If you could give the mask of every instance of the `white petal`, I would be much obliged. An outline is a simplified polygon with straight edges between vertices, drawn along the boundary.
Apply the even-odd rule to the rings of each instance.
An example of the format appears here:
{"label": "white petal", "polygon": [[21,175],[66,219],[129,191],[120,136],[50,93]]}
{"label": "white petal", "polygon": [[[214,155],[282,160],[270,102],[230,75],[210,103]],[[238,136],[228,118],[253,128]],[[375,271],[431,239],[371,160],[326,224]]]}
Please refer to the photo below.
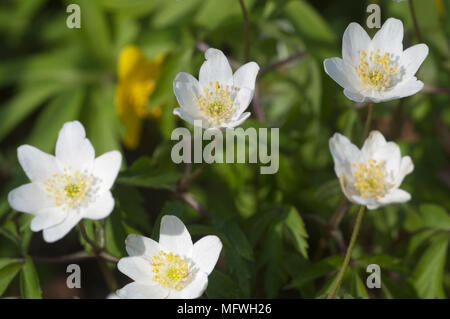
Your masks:
{"label": "white petal", "polygon": [[386,52],[396,55],[401,55],[403,51],[403,44],[402,44],[404,32],[403,29],[403,24],[400,20],[393,18],[389,18],[383,25],[381,29],[377,32],[372,40],[371,45],[373,51],[380,50],[380,54],[384,54]]}
{"label": "white petal", "polygon": [[85,129],[79,121],[66,122],[60,131],[56,145],[55,152],[56,158],[66,167],[71,166],[74,171],[85,171],[83,170],[91,171],[95,156],[95,151],[89,140],[86,137]]}
{"label": "white petal", "polygon": [[129,277],[133,280],[143,284],[151,286],[159,284],[152,279],[154,275],[152,271],[153,268],[150,266],[149,261],[141,257],[137,256],[131,257],[125,257],[120,259],[117,265],[117,267],[121,272]]}
{"label": "white petal", "polygon": [[369,203],[366,205],[367,209],[371,210],[375,210],[382,206],[384,206],[379,203],[379,202],[374,201],[370,203]]}
{"label": "white petal", "polygon": [[52,227],[62,222],[67,216],[67,211],[63,211],[61,208],[55,207],[50,208],[46,208],[39,211],[36,215],[31,222],[30,227],[32,231],[37,232],[42,230],[46,228]]}
{"label": "white petal", "polygon": [[202,116],[197,105],[196,100],[202,93],[201,87],[198,81],[191,75],[182,71],[181,73],[178,73],[173,82],[174,93],[179,104],[183,110],[187,113],[193,118],[198,118]]}
{"label": "white petal", "polygon": [[234,106],[236,109],[234,117],[236,118],[240,117],[243,112],[247,109],[253,97],[254,91],[249,89],[243,88],[244,89],[240,89],[236,96],[234,100]]}
{"label": "white petal", "polygon": [[422,90],[422,89],[424,85],[422,81],[418,81],[416,77],[412,77],[405,81],[402,81],[401,83],[394,87],[391,94],[387,96],[386,97],[383,101],[386,101],[410,96],[415,94]]}
{"label": "white petal", "polygon": [[[395,183],[395,178],[398,174],[400,168],[401,154],[400,150],[397,144],[393,142],[387,142],[385,145],[376,149],[372,156],[369,157],[378,161],[383,160],[385,164],[385,166],[390,182]],[[364,158],[368,159],[364,153]]]}
{"label": "white petal", "polygon": [[158,285],[154,286],[150,286],[137,283],[133,282],[125,286],[121,289],[117,290],[116,294],[121,298],[128,299],[162,299],[167,297],[168,291],[167,289],[163,289],[162,287]]}
{"label": "white petal", "polygon": [[240,125],[249,117],[250,117],[251,113],[249,112],[245,112],[235,121],[228,123],[224,124],[223,127],[228,128],[232,128],[236,127]]}
{"label": "white petal", "polygon": [[386,141],[383,135],[378,131],[372,131],[364,142],[363,146],[361,150],[367,157],[371,158],[376,151],[378,149],[386,145]]}
{"label": "white petal", "polygon": [[195,274],[194,280],[181,290],[177,290],[171,289],[168,296],[168,299],[192,299],[199,298],[203,294],[207,287],[208,283],[208,278],[206,274],[200,271]]}
{"label": "white petal", "polygon": [[233,83],[234,87],[242,88],[246,88],[250,90],[254,90],[255,89],[255,85],[256,77],[260,68],[259,67],[257,63],[253,62],[249,62],[240,67],[234,74],[233,77]]}
{"label": "white petal", "polygon": [[369,208],[370,209],[376,209],[374,208],[370,208],[368,207],[373,207],[373,205],[377,205],[377,207],[379,206],[376,202],[376,201],[366,198],[361,197],[361,196],[354,195],[349,198],[349,200],[352,202],[356,204],[365,206]]}
{"label": "white petal", "polygon": [[[191,124],[192,125],[201,127],[206,129],[210,127],[210,125],[206,118],[193,118],[185,109],[181,108],[175,108],[173,112],[174,115],[177,115],[185,121]],[[200,121],[200,125],[196,125],[199,123]]]}
{"label": "white petal", "polygon": [[[344,91],[344,95],[349,99],[352,101],[359,103],[365,102],[367,101],[371,101],[371,99],[370,98],[365,96],[358,92],[356,92],[350,89],[345,89]],[[373,102],[375,102],[374,100]]]}
{"label": "white petal", "polygon": [[41,209],[51,207],[55,204],[47,198],[47,194],[45,192],[40,186],[35,183],[29,183],[16,188],[9,192],[8,197],[8,201],[11,207],[16,210],[22,212],[26,213],[35,214]]}
{"label": "white petal", "polygon": [[377,201],[383,205],[386,205],[394,203],[401,203],[409,201],[411,199],[411,195],[407,192],[401,189],[394,189],[383,197]]}
{"label": "white petal", "polygon": [[171,215],[164,215],[161,220],[161,224],[159,242],[161,249],[167,252],[172,252],[181,256],[191,257],[193,250],[193,245],[191,237],[188,231],[182,221],[178,217]]}
{"label": "white petal", "polygon": [[352,164],[357,162],[360,157],[360,150],[353,144],[350,141],[347,137],[336,132],[331,139],[330,137],[329,143],[330,151],[332,155],[334,162],[334,168],[337,176],[339,177],[343,174],[349,177],[351,175],[351,171]]}
{"label": "white petal", "polygon": [[208,87],[212,81],[213,84],[217,81],[222,85],[228,85],[233,86],[233,81],[232,70],[228,61],[222,51],[213,48],[209,48],[205,53],[206,61],[202,65],[200,69],[199,76],[199,80],[200,84],[204,87]]}
{"label": "white petal", "polygon": [[345,61],[350,64],[354,66],[359,65],[361,55],[360,54],[361,50],[367,51],[369,47],[371,40],[366,31],[357,23],[353,23],[355,22],[349,24],[344,33],[342,43],[342,56]]}
{"label": "white petal", "polygon": [[411,158],[408,156],[403,156],[400,163],[400,168],[398,173],[396,177],[395,187],[396,187],[400,186],[405,176],[411,173],[414,169],[414,165]]}
{"label": "white petal", "polygon": [[427,56],[429,51],[427,44],[417,44],[405,50],[402,55],[400,64],[404,71],[403,78],[408,78],[414,76],[423,62]]}
{"label": "white petal", "polygon": [[355,80],[352,81],[349,75],[353,74],[353,72],[349,66],[342,59],[338,58],[331,58],[324,61],[324,68],[326,73],[338,84],[345,89],[348,88],[354,90],[354,86],[353,84]]}
{"label": "white petal", "polygon": [[122,157],[121,153],[117,151],[112,151],[104,154],[94,160],[93,175],[101,180],[102,189],[109,190],[112,186],[114,182],[117,177],[121,165]]}
{"label": "white petal", "polygon": [[115,202],[113,196],[109,190],[105,191],[98,195],[94,202],[89,204],[89,206],[84,209],[84,213],[83,217],[95,220],[103,219],[110,215],[114,208]]}
{"label": "white petal", "polygon": [[54,174],[59,172],[58,168],[57,161],[54,156],[47,154],[36,148],[32,146],[28,145],[22,145],[17,149],[18,160],[28,178],[34,182],[43,182]]}
{"label": "white petal", "polygon": [[159,244],[155,241],[153,239],[138,235],[130,234],[126,239],[125,243],[126,245],[126,249],[127,253],[131,256],[141,256],[146,257],[149,261],[153,256],[158,255],[160,249]]}
{"label": "white petal", "polygon": [[43,237],[46,242],[51,243],[56,241],[64,237],[68,233],[69,233],[72,228],[76,226],[76,225],[81,219],[81,214],[74,212],[68,212],[66,217],[64,221],[52,227],[43,230]]}
{"label": "white petal", "polygon": [[215,266],[219,257],[222,248],[222,244],[219,238],[213,235],[209,235],[202,238],[194,244],[193,259],[195,263],[200,269],[202,271],[209,275],[211,273]]}

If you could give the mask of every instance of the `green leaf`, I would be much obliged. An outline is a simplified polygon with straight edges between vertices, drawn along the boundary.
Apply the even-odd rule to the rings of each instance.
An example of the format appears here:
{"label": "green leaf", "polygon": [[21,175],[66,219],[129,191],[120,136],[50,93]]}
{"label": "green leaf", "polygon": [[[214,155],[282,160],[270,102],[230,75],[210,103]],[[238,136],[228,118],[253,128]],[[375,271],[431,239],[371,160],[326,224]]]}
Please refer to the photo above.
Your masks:
{"label": "green leaf", "polygon": [[248,240],[245,234],[239,226],[239,225],[233,222],[227,221],[221,229],[230,242],[235,251],[241,256],[250,261],[252,261],[254,256],[253,255],[253,249]]}
{"label": "green leaf", "polygon": [[215,269],[208,277],[208,288],[207,286],[206,294],[209,299],[222,299],[241,298],[242,294],[239,287],[236,283],[231,277],[220,271]]}
{"label": "green leaf", "polygon": [[446,298],[443,285],[443,278],[447,252],[448,246],[449,238],[443,236],[431,244],[429,248],[424,253],[414,271],[414,273],[411,279],[414,286],[420,298]]}
{"label": "green leaf", "polygon": [[[81,10],[81,29],[74,29],[75,32],[81,32],[83,38],[90,52],[102,62],[108,64],[113,62],[113,54],[110,35],[105,13],[100,5],[98,0],[78,0]],[[70,3],[70,0],[65,2]]]}
{"label": "green leaf", "polygon": [[304,39],[310,42],[319,43],[331,43],[336,39],[335,35],[325,20],[311,5],[304,1],[292,1],[284,7],[284,11],[294,25],[299,35]]}
{"label": "green leaf", "polygon": [[420,205],[418,214],[414,209],[407,212],[407,218],[405,222],[405,227],[408,231],[412,232],[427,229],[431,229],[450,230],[450,216],[444,208],[440,206],[433,204],[424,204]]}
{"label": "green leaf", "polygon": [[42,297],[38,274],[37,273],[33,262],[30,256],[27,256],[24,266],[22,270],[20,278],[20,282],[21,294],[24,299],[41,299]]}
{"label": "green leaf", "polygon": [[234,279],[242,291],[243,295],[242,298],[250,298],[251,286],[250,280],[252,271],[251,264],[244,258],[237,253],[234,246],[229,246],[224,243],[223,249],[225,252],[225,256],[227,264]]}
{"label": "green leaf", "polygon": [[39,115],[31,133],[28,143],[47,153],[51,153],[55,146],[59,131],[65,122],[77,119],[85,94],[85,90],[81,88],[79,89],[62,92],[55,97],[44,109]]}
{"label": "green leaf", "polygon": [[352,290],[354,291],[354,295],[361,298],[368,299],[369,297],[365,286],[363,282],[359,276],[356,270],[354,270],[353,273],[353,285]]}
{"label": "green leaf", "polygon": [[109,151],[121,149],[120,142],[120,131],[119,133],[120,122],[115,112],[114,103],[114,93],[115,87],[111,84],[103,86],[97,86],[92,88],[88,93],[87,100],[82,111],[82,119],[86,126],[87,135],[95,148],[96,154],[102,154]]}
{"label": "green leaf", "polygon": [[3,263],[3,267],[0,267],[0,295],[1,297],[6,290],[11,282],[16,276],[20,270],[22,266],[22,264],[21,263],[17,261],[13,261],[13,259],[8,259],[10,260],[1,259],[0,263]]}
{"label": "green leaf", "polygon": [[21,263],[21,260],[16,258],[0,258],[0,269],[4,268],[9,265],[16,263]]}
{"label": "green leaf", "polygon": [[261,263],[266,266],[264,272],[264,291],[269,298],[274,298],[278,295],[279,291],[287,280],[287,274],[283,267],[283,260],[282,258],[283,254],[282,231],[283,226],[281,221],[278,221],[271,229],[264,243],[264,249],[261,255]]}
{"label": "green leaf", "polygon": [[107,10],[116,12],[124,15],[141,16],[149,14],[163,2],[162,0],[154,0],[150,1],[146,0],[129,0],[125,1],[121,0],[100,0],[100,4]]}
{"label": "green leaf", "polygon": [[440,206],[432,204],[424,204],[420,206],[420,212],[423,219],[423,226],[426,227],[441,229],[446,230],[450,230],[450,216],[444,208]]}
{"label": "green leaf", "polygon": [[183,19],[192,19],[192,15],[195,14],[200,3],[204,5],[204,0],[190,0],[188,1],[166,1],[158,7],[161,9],[155,14],[152,20],[152,24],[158,29],[162,29],[174,24],[179,25]]}
{"label": "green leaf", "polygon": [[16,95],[10,100],[0,107],[0,141],[4,139],[15,127],[18,124],[35,109],[41,105],[48,98],[63,87],[60,83],[41,83],[38,85],[34,85],[29,87],[25,87]]}
{"label": "green leaf", "polygon": [[125,255],[125,240],[127,236],[127,233],[121,221],[120,211],[116,208],[108,217],[105,221],[105,247],[108,252],[114,256],[121,257]]}
{"label": "green leaf", "polygon": [[0,235],[1,235],[10,240],[19,247],[21,247],[21,241],[15,225],[13,221],[9,220],[9,221],[5,223],[1,228],[0,226]]}
{"label": "green leaf", "polygon": [[343,262],[344,258],[341,256],[332,256],[311,265],[310,267],[306,268],[301,277],[296,278],[290,283],[285,287],[289,289],[292,288],[298,288],[311,281],[322,276],[329,274],[330,272],[339,270]]}
{"label": "green leaf", "polygon": [[189,72],[189,66],[193,51],[191,48],[185,48],[178,54],[173,54],[167,57],[162,65],[161,74],[156,84],[155,89],[151,96],[147,105],[147,109],[150,110],[154,107],[161,106],[170,110],[173,106],[173,81],[176,75],[180,72]]}
{"label": "green leaf", "polygon": [[182,176],[181,172],[165,171],[162,169],[157,169],[150,158],[146,157],[141,157],[140,159],[136,160],[130,168],[119,175],[118,182],[129,185],[141,187],[146,187],[160,189],[173,189]]}
{"label": "green leaf", "polygon": [[360,264],[366,267],[371,264],[375,264],[379,265],[382,269],[387,269],[396,270],[402,272],[408,272],[408,268],[402,264],[402,260],[398,258],[386,255],[366,255],[361,257],[357,260],[359,264]]}
{"label": "green leaf", "polygon": [[[84,219],[80,222],[82,222],[86,233],[86,236],[92,241],[97,242],[96,238],[95,227],[101,227],[100,222],[97,220]],[[85,239],[81,234],[81,230],[80,232],[79,227],[77,224],[77,227],[79,231],[79,238],[80,242],[83,246],[87,252],[93,251],[92,250],[92,246]]]}
{"label": "green leaf", "polygon": [[308,258],[307,250],[308,248],[308,244],[307,240],[308,236],[303,222],[295,207],[289,207],[284,214],[283,226],[289,235],[288,237],[294,245],[298,252],[302,254],[306,258]]}

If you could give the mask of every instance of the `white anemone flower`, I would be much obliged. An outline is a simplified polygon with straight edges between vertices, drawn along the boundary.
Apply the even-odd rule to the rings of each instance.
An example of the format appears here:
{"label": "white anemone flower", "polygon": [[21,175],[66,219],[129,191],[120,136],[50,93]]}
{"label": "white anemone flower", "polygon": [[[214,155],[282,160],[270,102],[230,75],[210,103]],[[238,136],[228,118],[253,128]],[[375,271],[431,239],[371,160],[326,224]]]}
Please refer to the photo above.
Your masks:
{"label": "white anemone flower", "polygon": [[354,102],[373,102],[377,103],[410,96],[420,91],[423,87],[423,83],[414,76],[428,54],[428,47],[424,44],[417,44],[403,51],[403,25],[401,21],[393,18],[389,18],[371,40],[366,31],[358,23],[351,23],[344,32],[342,44],[342,58],[331,58],[324,61],[325,72],[344,89],[345,96]]}
{"label": "white anemone flower", "polygon": [[340,182],[341,188],[346,197],[352,202],[358,204],[363,205],[372,210],[393,203],[402,203],[410,200],[411,196],[409,193],[399,188],[405,176],[413,171],[414,167],[412,160],[409,156],[402,157],[398,145],[393,142],[387,142],[382,134],[377,131],[372,131],[360,150],[350,142],[348,138],[336,132],[329,142],[330,149],[334,162],[334,170]]}
{"label": "white anemone flower", "polygon": [[86,136],[84,127],[79,121],[65,123],[60,131],[55,150],[55,156],[45,153],[30,145],[23,145],[18,148],[18,160],[31,183],[23,185],[11,191],[8,196],[8,200],[12,208],[18,211],[35,215],[30,226],[32,231],[37,232],[43,230],[43,237],[46,242],[54,242],[64,237],[83,217],[96,220],[105,218],[112,212],[115,203],[110,190],[116,178],[121,165],[121,154],[117,151],[111,151],[95,159],[95,150]]}
{"label": "white anemone flower", "polygon": [[250,112],[244,112],[249,105],[253,97],[256,77],[260,67],[254,62],[250,62],[242,66],[233,74],[229,62],[221,50],[210,48],[205,53],[206,61],[202,64],[199,74],[199,81],[190,74],[182,72],[177,75],[173,83],[174,93],[181,108],[176,108],[173,113],[179,116],[184,120],[194,125],[201,124],[202,128],[206,129],[213,128],[219,129],[226,128],[232,128],[240,125],[250,116]]}
{"label": "white anemone flower", "polygon": [[130,257],[121,258],[118,264],[118,269],[134,281],[115,292],[120,298],[133,299],[160,299],[164,298],[175,299],[191,299],[200,297],[206,289],[208,282],[208,276],[214,268],[223,247],[219,237],[211,235],[203,237],[194,244],[188,231],[182,221],[175,216],[165,215],[161,221],[159,243],[149,238],[132,234],[126,238],[126,249]]}

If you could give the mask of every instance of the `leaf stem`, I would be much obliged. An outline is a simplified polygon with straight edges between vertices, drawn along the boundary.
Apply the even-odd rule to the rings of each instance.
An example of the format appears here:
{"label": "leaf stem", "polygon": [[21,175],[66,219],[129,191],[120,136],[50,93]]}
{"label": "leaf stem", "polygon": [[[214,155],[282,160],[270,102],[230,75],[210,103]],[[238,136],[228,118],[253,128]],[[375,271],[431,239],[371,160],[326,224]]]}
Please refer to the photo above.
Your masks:
{"label": "leaf stem", "polygon": [[337,277],[333,284],[333,285],[327,299],[332,299],[335,295],[340,285],[344,275],[347,267],[351,258],[352,253],[360,228],[364,213],[365,209],[365,206],[361,206],[358,213],[357,218],[350,241],[345,258]]}

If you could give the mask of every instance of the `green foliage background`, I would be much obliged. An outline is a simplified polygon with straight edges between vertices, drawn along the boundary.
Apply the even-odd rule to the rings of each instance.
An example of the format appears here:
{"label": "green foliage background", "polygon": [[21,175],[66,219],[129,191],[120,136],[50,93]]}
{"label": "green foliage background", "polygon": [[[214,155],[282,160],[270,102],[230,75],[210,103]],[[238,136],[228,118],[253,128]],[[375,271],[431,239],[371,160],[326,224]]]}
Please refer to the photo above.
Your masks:
{"label": "green foliage background", "polygon": [[[115,257],[125,256],[124,239],[128,233],[138,233],[158,239],[160,216],[171,213],[182,218],[195,240],[207,234],[218,234],[224,245],[220,260],[210,278],[205,298],[319,298],[325,294],[343,260],[336,238],[348,243],[357,207],[351,207],[335,231],[326,226],[342,197],[329,151],[328,140],[334,132],[341,132],[359,145],[367,108],[358,109],[344,96],[340,87],[324,73],[322,63],[325,58],[340,56],[342,34],[351,21],[365,24],[367,4],[380,3],[383,21],[390,17],[400,18],[405,26],[404,48],[418,43],[407,2],[335,0],[331,1],[245,0],[250,22],[250,59],[265,67],[299,52],[305,52],[302,57],[260,74],[257,80],[257,93],[266,118],[261,123],[253,115],[242,127],[280,127],[280,169],[276,175],[260,175],[257,164],[209,164],[189,188],[189,192],[211,215],[204,217],[174,195],[175,186],[183,175],[184,167],[170,162],[171,129],[186,124],[172,114],[175,103],[172,86],[173,76],[182,71],[197,75],[204,56],[198,48],[205,44],[218,48],[240,64],[244,63],[244,26],[239,0],[81,0],[77,1],[7,0],[0,4],[0,253],[0,295],[29,298],[90,297],[104,298],[109,292],[94,259],[82,261],[82,289],[69,290],[65,285],[67,263],[44,263],[39,257],[56,257],[89,248],[75,230],[54,245],[43,242],[41,233],[32,233],[29,228],[30,215],[12,211],[7,202],[8,191],[28,181],[17,162],[16,149],[21,144],[31,144],[49,153],[53,152],[58,132],[64,122],[79,119],[85,126],[98,155],[113,149],[121,149],[126,161],[113,190],[116,201],[115,211],[103,222],[83,221],[93,239],[104,229],[106,250]],[[423,40],[431,49],[417,76],[426,84],[422,92],[404,100],[375,105],[372,127],[400,145],[402,152],[413,158],[416,170],[404,180],[403,188],[412,194],[412,200],[406,204],[389,206],[366,214],[351,266],[347,271],[339,296],[358,298],[445,298],[450,296],[449,248],[450,234],[450,106],[449,99],[450,77],[450,1],[414,0]],[[120,146],[124,131],[114,107],[118,53],[127,44],[137,44],[149,59],[159,54],[166,54],[161,77],[147,108],[165,104],[160,119],[147,120],[140,145],[136,151],[127,151]],[[378,263],[382,270],[382,289],[366,289],[366,265]],[[77,2],[81,8],[82,29],[66,28],[66,5]],[[110,268],[121,286],[130,281],[111,264]]]}

